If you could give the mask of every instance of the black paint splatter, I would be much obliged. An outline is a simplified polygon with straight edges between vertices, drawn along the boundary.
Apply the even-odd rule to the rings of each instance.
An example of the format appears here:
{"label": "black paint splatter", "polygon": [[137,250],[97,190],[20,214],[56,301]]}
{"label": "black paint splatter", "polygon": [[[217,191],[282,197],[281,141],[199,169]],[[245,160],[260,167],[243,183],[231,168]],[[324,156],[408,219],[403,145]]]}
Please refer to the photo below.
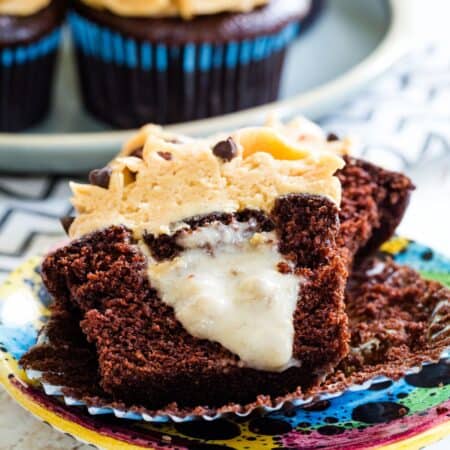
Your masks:
{"label": "black paint splatter", "polygon": [[436,387],[450,384],[450,360],[442,360],[436,364],[432,364],[424,366],[420,372],[416,374],[407,375],[404,380],[409,384],[418,387]]}
{"label": "black paint splatter", "polygon": [[311,405],[307,405],[303,407],[304,410],[309,411],[323,411],[329,408],[331,403],[330,402],[329,400],[323,400],[314,403]]}
{"label": "black paint splatter", "polygon": [[188,446],[187,448],[190,450],[233,450],[231,447],[223,445],[213,444],[194,443],[194,444]]}
{"label": "black paint splatter", "polygon": [[381,423],[386,422],[403,417],[408,413],[409,409],[403,405],[392,402],[370,402],[358,406],[353,410],[352,415],[353,420],[371,424],[376,423]]}
{"label": "black paint splatter", "polygon": [[428,249],[429,250],[425,250],[421,255],[421,259],[425,261],[429,261],[433,259],[434,255],[432,250]]}
{"label": "black paint splatter", "polygon": [[300,428],[309,428],[311,424],[309,423],[311,422],[302,422],[298,423],[297,427]]}
{"label": "black paint splatter", "polygon": [[223,440],[235,438],[240,435],[240,430],[239,426],[229,421],[221,419],[209,422],[203,421],[195,421],[176,424],[175,427],[178,432],[187,436],[207,440]]}
{"label": "black paint splatter", "polygon": [[377,391],[386,389],[392,386],[393,382],[391,380],[387,380],[385,381],[374,383],[370,386],[369,390],[373,391]]}
{"label": "black paint splatter", "polygon": [[297,408],[293,406],[285,406],[283,410],[284,416],[289,418],[291,417],[295,417],[297,413]]}
{"label": "black paint splatter", "polygon": [[263,417],[261,418],[257,418],[253,420],[249,423],[249,428],[252,432],[265,435],[279,435],[287,433],[292,431],[292,426],[287,422],[281,420],[268,418],[269,417]]}
{"label": "black paint splatter", "polygon": [[334,435],[341,434],[345,432],[345,428],[333,425],[328,425],[317,428],[317,432],[320,433],[318,434],[330,436]]}
{"label": "black paint splatter", "polygon": [[335,417],[325,417],[324,422],[331,424],[337,423],[340,421]]}

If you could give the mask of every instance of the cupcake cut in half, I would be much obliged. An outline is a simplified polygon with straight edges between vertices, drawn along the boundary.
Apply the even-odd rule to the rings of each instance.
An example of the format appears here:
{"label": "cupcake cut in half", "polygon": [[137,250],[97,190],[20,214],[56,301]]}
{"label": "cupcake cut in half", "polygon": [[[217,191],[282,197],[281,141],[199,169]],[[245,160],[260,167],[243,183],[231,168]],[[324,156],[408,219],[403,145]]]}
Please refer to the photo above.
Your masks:
{"label": "cupcake cut in half", "polygon": [[135,128],[150,122],[163,124],[187,121],[224,114],[273,101],[277,98],[286,51],[298,34],[301,19],[309,12],[310,0],[216,0],[150,1],[128,0],[74,0],[70,16],[77,56],[80,82],[85,106],[94,116],[118,128]]}
{"label": "cupcake cut in half", "polygon": [[50,106],[52,86],[61,32],[61,26],[65,15],[66,5],[65,0],[1,0],[0,5],[0,131],[14,132],[22,130],[31,126],[45,118]]}
{"label": "cupcake cut in half", "polygon": [[[353,261],[371,252],[377,244],[390,236],[403,215],[413,185],[406,177],[346,156],[344,161],[337,155],[349,152],[350,141],[328,140],[318,127],[301,118],[286,126],[275,123],[268,127],[241,130],[229,136],[199,141],[167,133],[157,126],[147,126],[128,143],[118,157],[106,168],[91,172],[91,185],[72,185],[78,217],[66,223],[73,242],[45,258],[42,270],[44,282],[54,298],[52,317],[43,341],[21,360],[26,368],[42,371],[44,381],[65,386],[64,392],[95,406],[132,407],[154,413],[185,415],[221,412],[247,412],[261,405],[274,407],[280,401],[299,398],[313,388],[348,354],[349,334],[343,301],[343,286]],[[67,354],[69,340],[74,353],[73,357]],[[68,322],[73,325],[63,330],[59,324]]]}
{"label": "cupcake cut in half", "polygon": [[70,227],[71,243],[48,256],[43,263],[43,279],[53,297],[67,300],[80,313],[82,330],[96,347],[102,388],[114,398],[159,408],[173,402],[188,406],[254,402],[259,395],[281,396],[315,384],[334,368],[347,353],[349,337],[343,299],[343,293],[347,272],[336,243],[339,223],[340,184],[334,173],[345,164],[340,157],[322,148],[311,150],[273,128],[244,129],[224,138],[194,141],[166,134],[160,128],[151,126],[145,128],[107,168],[91,173],[91,185],[73,184],[74,204],[79,214]]}

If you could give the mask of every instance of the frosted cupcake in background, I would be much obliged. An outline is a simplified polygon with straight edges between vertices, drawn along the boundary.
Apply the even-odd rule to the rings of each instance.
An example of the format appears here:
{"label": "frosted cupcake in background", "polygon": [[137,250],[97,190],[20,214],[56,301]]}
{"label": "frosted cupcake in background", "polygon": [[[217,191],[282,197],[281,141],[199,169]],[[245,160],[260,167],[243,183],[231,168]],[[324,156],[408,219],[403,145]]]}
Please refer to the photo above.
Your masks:
{"label": "frosted cupcake in background", "polygon": [[76,49],[82,93],[87,110],[100,119],[118,128],[134,128],[150,121],[162,124],[198,119],[223,114],[273,101],[278,97],[280,79],[286,51],[298,33],[302,19],[309,12],[310,0],[181,0],[74,0],[71,21]]}
{"label": "frosted cupcake in background", "polygon": [[0,0],[0,131],[19,131],[33,125],[45,117],[50,107],[51,91],[60,38],[61,25],[65,14],[65,0]]}

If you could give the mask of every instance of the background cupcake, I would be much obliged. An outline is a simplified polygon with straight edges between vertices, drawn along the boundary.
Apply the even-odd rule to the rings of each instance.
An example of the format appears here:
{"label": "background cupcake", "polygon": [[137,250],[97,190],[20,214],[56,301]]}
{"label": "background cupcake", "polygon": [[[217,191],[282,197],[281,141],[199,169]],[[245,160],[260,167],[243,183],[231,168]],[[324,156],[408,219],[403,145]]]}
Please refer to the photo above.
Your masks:
{"label": "background cupcake", "polygon": [[92,114],[116,127],[127,128],[137,127],[147,122],[170,123],[196,119],[227,113],[272,101],[277,97],[282,68],[286,49],[297,34],[301,19],[307,13],[310,2],[306,0],[182,0],[147,0],[74,0],[71,20],[76,48],[81,85],[85,106]]}
{"label": "background cupcake", "polygon": [[0,131],[18,131],[28,127],[44,118],[49,109],[53,75],[60,38],[60,27],[64,17],[65,5],[64,0],[0,0]]}

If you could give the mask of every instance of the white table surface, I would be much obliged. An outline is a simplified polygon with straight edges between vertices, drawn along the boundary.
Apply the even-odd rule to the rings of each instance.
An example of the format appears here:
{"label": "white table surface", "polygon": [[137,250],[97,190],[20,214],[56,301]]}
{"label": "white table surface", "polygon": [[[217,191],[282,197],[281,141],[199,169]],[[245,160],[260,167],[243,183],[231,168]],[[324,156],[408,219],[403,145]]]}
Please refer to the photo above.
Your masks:
{"label": "white table surface", "polygon": [[[410,175],[418,187],[399,231],[402,235],[417,239],[450,256],[450,35],[448,31],[448,19],[450,12],[450,2],[433,0],[420,3],[426,9],[416,10],[422,24],[430,26],[420,36],[420,48],[354,100],[323,120],[323,125],[330,130],[358,135],[365,144],[360,150],[364,156],[387,167],[404,170]],[[8,216],[0,230],[0,280],[24,259],[45,249],[62,237],[57,219],[69,211],[67,180],[59,177],[29,177],[0,176],[0,220]],[[0,450],[86,449],[90,448],[43,425],[11,401],[0,388]],[[450,438],[428,448],[435,450],[450,449]],[[426,14],[439,12],[432,18]]]}

